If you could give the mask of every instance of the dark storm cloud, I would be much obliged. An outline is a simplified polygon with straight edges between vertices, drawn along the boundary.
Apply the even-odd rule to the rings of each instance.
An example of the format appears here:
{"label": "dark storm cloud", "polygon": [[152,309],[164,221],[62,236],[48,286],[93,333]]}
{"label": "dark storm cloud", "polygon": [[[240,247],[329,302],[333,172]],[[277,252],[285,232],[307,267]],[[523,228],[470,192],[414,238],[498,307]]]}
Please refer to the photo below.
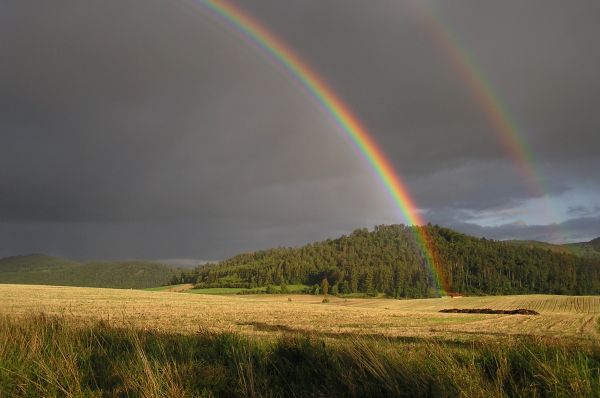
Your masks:
{"label": "dark storm cloud", "polygon": [[[377,1],[366,6],[362,1],[328,2],[303,2],[292,7],[275,0],[264,0],[249,8],[277,29],[326,77],[358,113],[391,155],[404,175],[420,175],[473,160],[508,159],[507,153],[482,109],[435,37],[430,33],[432,29],[420,14],[429,8],[419,2]],[[568,4],[559,1],[529,2],[508,1],[474,5],[468,1],[429,2],[455,34],[456,39],[477,62],[486,79],[505,102],[519,130],[540,162],[593,158],[597,160],[595,149],[599,139],[600,117],[596,111],[600,98],[600,80],[596,78],[600,63],[600,52],[596,48],[600,3],[591,1]],[[311,19],[310,32],[305,27],[305,19]],[[594,171],[579,170],[589,177]]]}
{"label": "dark storm cloud", "polygon": [[[74,2],[33,7],[19,4],[3,26],[16,39],[4,48],[2,114],[4,145],[2,149],[0,182],[5,191],[0,198],[0,217],[9,221],[46,221],[105,222],[170,220],[174,218],[240,216],[247,213],[242,198],[247,194],[269,203],[255,192],[281,185],[344,177],[360,171],[361,166],[328,121],[258,53],[194,9],[156,3],[125,2],[123,8],[104,2],[88,3]],[[27,15],[27,24],[14,15]]]}
{"label": "dark storm cloud", "polygon": [[[0,3],[0,223],[1,255],[37,250],[78,257],[219,258],[236,252],[281,244],[295,244],[331,236],[358,226],[401,221],[381,186],[329,118],[277,66],[206,13],[186,2],[153,0],[28,2],[13,0]],[[510,235],[510,211],[536,196],[481,108],[430,33],[422,12],[432,5],[483,70],[509,108],[536,161],[536,170],[547,192],[557,197],[580,189],[600,193],[597,176],[599,168],[600,105],[600,53],[597,49],[599,6],[597,2],[504,1],[491,4],[466,2],[436,3],[355,0],[286,2],[258,0],[238,3],[284,39],[324,77],[365,123],[405,180],[418,205],[435,221],[468,228],[480,236],[496,228],[495,236]],[[595,236],[593,205],[572,204],[566,215],[591,222],[565,221],[573,236]],[[494,210],[507,215],[507,226],[477,228],[475,221]],[[541,235],[529,226],[518,233]]]}

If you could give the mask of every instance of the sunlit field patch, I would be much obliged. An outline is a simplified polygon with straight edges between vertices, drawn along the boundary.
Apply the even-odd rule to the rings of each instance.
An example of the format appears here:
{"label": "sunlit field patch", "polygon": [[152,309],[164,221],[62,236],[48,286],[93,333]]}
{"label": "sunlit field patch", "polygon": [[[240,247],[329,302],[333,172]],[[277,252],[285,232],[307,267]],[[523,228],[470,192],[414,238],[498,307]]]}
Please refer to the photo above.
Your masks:
{"label": "sunlit field patch", "polygon": [[[344,335],[365,335],[395,337],[425,337],[451,339],[501,338],[508,335],[525,335],[572,338],[586,340],[599,338],[600,296],[579,297],[542,295],[520,296],[497,296],[408,300],[378,299],[357,299],[329,297],[329,303],[322,303],[322,296],[304,295],[255,295],[191,294],[171,292],[45,286],[0,285],[1,314],[23,316],[38,313],[67,316],[76,321],[100,319],[112,325],[171,331],[181,333],[194,333],[201,329],[217,332],[240,332],[250,335],[280,334],[289,331],[321,334],[329,336]],[[538,316],[475,314],[471,315],[438,313],[443,308],[482,308],[505,309],[529,308],[540,312]]]}

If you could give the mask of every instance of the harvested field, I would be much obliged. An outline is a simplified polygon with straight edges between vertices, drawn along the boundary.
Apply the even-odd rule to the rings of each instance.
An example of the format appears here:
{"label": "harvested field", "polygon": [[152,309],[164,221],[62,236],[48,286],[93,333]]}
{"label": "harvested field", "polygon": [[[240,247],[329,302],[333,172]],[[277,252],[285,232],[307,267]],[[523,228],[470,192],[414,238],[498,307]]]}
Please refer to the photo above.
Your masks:
{"label": "harvested field", "polygon": [[[113,325],[191,333],[201,330],[220,331],[235,331],[253,335],[267,335],[276,333],[303,332],[322,334],[326,336],[363,335],[398,337],[434,337],[456,339],[466,339],[512,335],[534,335],[594,340],[600,337],[597,327],[600,317],[600,296],[579,297],[546,295],[448,298],[413,300],[369,299],[348,299],[329,297],[330,303],[322,304],[322,296],[300,295],[262,295],[240,296],[195,295],[183,293],[109,289],[20,285],[0,285],[0,314],[23,316],[38,313],[60,315],[78,320],[102,319]],[[449,307],[461,309],[486,308],[501,310],[530,309],[540,312],[539,316],[439,313]]]}
{"label": "harvested field", "polygon": [[181,292],[189,290],[193,288],[193,284],[180,284],[176,285],[171,285],[156,287],[143,289],[143,290],[148,291],[152,291],[159,292],[157,291],[168,292]]}
{"label": "harvested field", "polygon": [[514,315],[540,315],[537,311],[526,309],[504,310],[497,310],[486,308],[482,309],[474,308],[462,309],[454,308],[452,309],[445,309],[438,311],[441,313],[459,313],[482,314],[491,314]]}

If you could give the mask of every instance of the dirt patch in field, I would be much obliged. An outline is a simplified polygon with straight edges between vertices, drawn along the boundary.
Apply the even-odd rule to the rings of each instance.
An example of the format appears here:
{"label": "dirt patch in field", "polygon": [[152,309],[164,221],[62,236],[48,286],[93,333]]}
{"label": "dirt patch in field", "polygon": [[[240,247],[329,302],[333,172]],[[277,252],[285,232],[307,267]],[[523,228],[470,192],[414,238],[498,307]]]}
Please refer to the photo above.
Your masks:
{"label": "dirt patch in field", "polygon": [[451,309],[443,309],[438,312],[445,313],[466,313],[489,314],[497,314],[520,315],[541,315],[536,311],[528,309],[503,310],[495,310],[487,308],[481,309],[471,308],[473,309],[460,309],[455,308]]}

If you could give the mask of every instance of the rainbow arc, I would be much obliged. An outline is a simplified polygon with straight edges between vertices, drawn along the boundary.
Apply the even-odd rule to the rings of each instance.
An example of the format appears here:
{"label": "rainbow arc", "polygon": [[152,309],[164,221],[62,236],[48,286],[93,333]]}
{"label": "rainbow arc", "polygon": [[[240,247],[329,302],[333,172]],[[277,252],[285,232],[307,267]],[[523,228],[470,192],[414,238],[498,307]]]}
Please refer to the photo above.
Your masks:
{"label": "rainbow arc", "polygon": [[387,190],[408,224],[413,225],[415,240],[423,256],[424,261],[441,291],[451,291],[450,286],[442,271],[443,269],[431,238],[423,226],[424,222],[405,184],[367,129],[350,109],[318,74],[288,46],[252,16],[231,2],[224,0],[196,0],[196,3],[208,9],[228,26],[238,32],[242,37],[250,40],[290,73],[306,90],[335,122],[338,127],[347,135],[365,160],[374,171]]}
{"label": "rainbow arc", "polygon": [[[458,35],[438,11],[433,3],[419,1],[415,10],[422,16],[432,41],[435,42],[466,86],[474,101],[487,117],[494,132],[512,159],[522,180],[526,183],[530,194],[535,197],[544,198],[543,205],[548,216],[556,225],[560,219],[547,194],[548,190],[544,185],[544,180],[536,167],[539,163],[536,159],[523,131],[519,127],[508,106],[501,98],[497,90],[478,64],[466,47],[462,45]],[[558,228],[554,232],[556,240],[564,240],[564,236]]]}

